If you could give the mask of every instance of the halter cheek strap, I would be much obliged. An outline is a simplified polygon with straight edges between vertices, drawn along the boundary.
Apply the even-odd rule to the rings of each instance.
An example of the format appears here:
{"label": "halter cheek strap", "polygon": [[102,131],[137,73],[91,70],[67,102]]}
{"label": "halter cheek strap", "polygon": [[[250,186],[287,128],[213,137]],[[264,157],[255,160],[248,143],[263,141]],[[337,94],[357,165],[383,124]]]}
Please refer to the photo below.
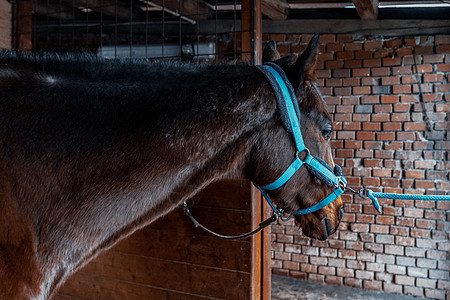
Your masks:
{"label": "halter cheek strap", "polygon": [[[281,187],[306,163],[308,171],[328,185],[336,187],[333,191],[323,199],[314,205],[310,207],[292,212],[289,215],[302,215],[314,212],[328,205],[335,200],[344,192],[347,182],[339,168],[335,168],[334,172],[323,160],[310,154],[304,143],[300,128],[300,115],[296,98],[293,89],[284,72],[279,66],[273,63],[265,63],[267,64],[257,66],[268,80],[276,96],[284,127],[293,134],[296,148],[297,151],[294,160],[291,164],[283,173],[280,177],[270,184],[260,187],[255,184],[276,214],[282,216],[284,212],[277,209],[270,200],[267,191],[271,191]],[[307,154],[303,162],[299,157],[299,153],[306,150]]]}

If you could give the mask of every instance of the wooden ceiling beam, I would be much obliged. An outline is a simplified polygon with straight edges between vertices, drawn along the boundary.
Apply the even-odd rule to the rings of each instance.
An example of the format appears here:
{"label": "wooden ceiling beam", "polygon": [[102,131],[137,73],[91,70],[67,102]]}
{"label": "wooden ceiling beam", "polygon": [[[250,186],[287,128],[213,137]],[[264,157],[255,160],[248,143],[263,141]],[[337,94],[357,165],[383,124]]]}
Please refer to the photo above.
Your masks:
{"label": "wooden ceiling beam", "polygon": [[149,0],[149,2],[153,3],[168,10],[176,12],[182,16],[185,16],[192,19],[205,19],[209,16],[210,9],[204,1],[192,0]]}
{"label": "wooden ceiling beam", "polygon": [[131,18],[135,19],[139,17],[138,7],[132,10],[129,5],[122,4],[121,2],[113,0],[62,0],[70,6],[75,5],[79,9],[84,9],[91,10],[110,16],[116,17],[119,19],[129,20]]}
{"label": "wooden ceiling beam", "polygon": [[261,7],[262,13],[268,17],[273,20],[286,20],[288,16],[290,10],[289,5],[286,0],[262,0],[261,3]]}
{"label": "wooden ceiling beam", "polygon": [[76,19],[78,15],[81,16],[81,14],[77,8],[73,8],[67,4],[60,2],[58,3],[53,1],[49,1],[45,3],[41,1],[34,1],[34,11],[38,14],[44,15],[50,17],[66,20]]}
{"label": "wooden ceiling beam", "polygon": [[376,20],[378,16],[378,0],[352,0],[359,15],[362,21],[363,20]]}

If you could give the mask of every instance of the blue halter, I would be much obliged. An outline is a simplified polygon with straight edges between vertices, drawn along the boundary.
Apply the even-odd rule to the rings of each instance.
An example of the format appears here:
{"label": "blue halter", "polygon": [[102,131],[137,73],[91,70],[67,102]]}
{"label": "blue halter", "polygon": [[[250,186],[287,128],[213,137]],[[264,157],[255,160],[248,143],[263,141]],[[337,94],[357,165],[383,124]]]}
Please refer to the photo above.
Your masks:
{"label": "blue halter", "polygon": [[[277,65],[273,63],[265,63],[267,64],[257,66],[267,78],[276,96],[278,105],[282,118],[283,124],[287,131],[292,133],[293,135],[297,151],[294,160],[291,164],[280,177],[270,184],[260,187],[256,185],[276,215],[282,216],[284,212],[277,209],[271,202],[267,192],[278,189],[286,183],[295,173],[299,169],[304,165],[310,173],[321,180],[329,186],[334,186],[335,188],[329,195],[311,207],[291,212],[287,212],[291,215],[305,215],[316,211],[328,205],[339,197],[344,192],[347,182],[340,167],[336,165],[334,171],[321,159],[310,154],[309,150],[304,143],[300,128],[300,115],[294,91],[283,70]],[[307,152],[304,162],[299,158],[299,154],[303,151]]]}

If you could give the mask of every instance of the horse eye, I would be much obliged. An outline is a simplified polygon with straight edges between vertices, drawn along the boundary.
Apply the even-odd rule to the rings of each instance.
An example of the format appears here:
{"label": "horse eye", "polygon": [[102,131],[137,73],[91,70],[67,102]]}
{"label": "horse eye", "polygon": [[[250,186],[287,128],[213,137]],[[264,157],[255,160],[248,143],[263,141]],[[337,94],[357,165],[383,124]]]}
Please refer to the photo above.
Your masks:
{"label": "horse eye", "polygon": [[327,139],[330,139],[331,138],[332,130],[327,128],[328,129],[322,129],[321,132],[322,136]]}

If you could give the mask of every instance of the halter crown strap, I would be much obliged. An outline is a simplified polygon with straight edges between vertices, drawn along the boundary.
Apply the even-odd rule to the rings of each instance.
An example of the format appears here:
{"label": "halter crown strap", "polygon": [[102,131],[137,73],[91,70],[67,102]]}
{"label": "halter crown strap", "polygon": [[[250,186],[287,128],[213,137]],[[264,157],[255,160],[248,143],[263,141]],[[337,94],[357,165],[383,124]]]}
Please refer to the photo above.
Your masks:
{"label": "halter crown strap", "polygon": [[[297,150],[300,152],[306,149],[300,130],[300,115],[297,102],[291,99],[296,99],[294,91],[283,70],[277,65],[273,63],[268,63],[266,64],[257,66],[268,79],[273,90],[276,96],[283,122],[289,124],[290,126],[285,125],[285,127],[290,128],[290,132],[293,134]],[[288,120],[286,120],[285,113],[286,111],[287,113]]]}

